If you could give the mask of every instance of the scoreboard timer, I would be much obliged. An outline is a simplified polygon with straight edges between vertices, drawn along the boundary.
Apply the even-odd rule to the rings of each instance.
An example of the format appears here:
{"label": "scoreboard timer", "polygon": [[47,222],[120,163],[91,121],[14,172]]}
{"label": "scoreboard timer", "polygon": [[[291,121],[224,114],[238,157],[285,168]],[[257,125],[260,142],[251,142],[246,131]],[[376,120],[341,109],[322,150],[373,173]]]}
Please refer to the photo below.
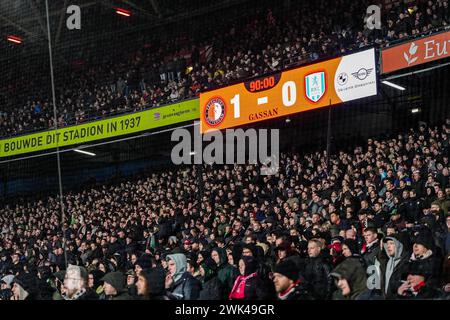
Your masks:
{"label": "scoreboard timer", "polygon": [[254,93],[264,91],[270,89],[271,89],[277,85],[281,78],[281,73],[277,73],[279,74],[269,76],[262,78],[249,81],[244,83],[246,89],[250,92]]}
{"label": "scoreboard timer", "polygon": [[371,49],[361,52],[290,70],[244,82],[234,85],[202,93],[200,97],[201,124],[200,129],[201,133],[205,133],[209,130],[219,130],[244,125],[251,123],[306,111],[337,104],[377,94],[377,74],[375,64],[375,49]]}

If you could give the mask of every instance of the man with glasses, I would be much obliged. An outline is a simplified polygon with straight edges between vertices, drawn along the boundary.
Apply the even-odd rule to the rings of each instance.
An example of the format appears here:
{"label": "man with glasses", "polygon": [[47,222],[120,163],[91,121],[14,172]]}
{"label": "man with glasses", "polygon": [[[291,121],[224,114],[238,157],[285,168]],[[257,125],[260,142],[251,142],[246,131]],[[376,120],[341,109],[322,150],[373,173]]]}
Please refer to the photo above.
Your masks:
{"label": "man with glasses", "polygon": [[67,268],[64,280],[64,285],[65,291],[62,296],[64,300],[97,300],[98,296],[93,291],[88,289],[87,285],[88,279],[88,274],[87,270],[83,267],[78,266],[69,264],[68,268]]}

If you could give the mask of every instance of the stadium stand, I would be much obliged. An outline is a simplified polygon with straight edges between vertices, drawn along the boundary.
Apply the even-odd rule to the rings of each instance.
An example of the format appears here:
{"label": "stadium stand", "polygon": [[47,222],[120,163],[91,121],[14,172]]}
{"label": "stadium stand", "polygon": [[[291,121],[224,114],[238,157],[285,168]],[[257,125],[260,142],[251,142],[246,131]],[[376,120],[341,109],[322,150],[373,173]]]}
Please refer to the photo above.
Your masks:
{"label": "stadium stand", "polygon": [[[411,37],[424,36],[449,25],[450,12],[447,1],[420,1],[414,8],[399,2],[385,14],[381,30],[364,28],[350,17],[361,16],[370,1],[357,1],[342,0],[330,8],[325,1],[313,2],[297,2],[290,4],[288,16],[283,7],[271,9],[270,1],[262,3],[261,9],[239,21],[223,19],[231,22],[219,24],[215,20],[207,27],[203,39],[193,42],[185,34],[166,43],[156,38],[131,51],[137,45],[115,47],[111,44],[103,46],[104,55],[93,57],[74,71],[71,67],[62,69],[58,74],[57,88],[58,127],[66,126],[153,107],[196,96],[202,91],[241,80],[324,58],[334,56],[371,45],[385,45]],[[44,87],[49,83],[48,75],[47,56],[41,54],[31,67],[19,63],[10,63],[7,74],[0,85],[0,137],[7,137],[54,127],[53,110],[49,89]],[[36,79],[25,79],[26,74],[43,75]]]}
{"label": "stadium stand", "polygon": [[[410,130],[393,139],[383,141],[368,139],[366,145],[354,147],[353,152],[340,151],[333,156],[328,167],[323,149],[310,154],[282,154],[279,175],[259,177],[257,165],[205,166],[203,173],[204,191],[202,199],[198,198],[197,167],[169,169],[110,184],[103,184],[77,192],[66,192],[63,199],[51,197],[5,204],[0,209],[1,240],[2,244],[0,270],[4,282],[2,296],[11,294],[8,275],[20,275],[24,270],[38,275],[35,279],[29,276],[25,289],[30,296],[51,299],[74,299],[73,292],[61,290],[61,271],[65,269],[65,258],[75,269],[83,266],[90,279],[80,292],[86,299],[133,298],[196,299],[200,298],[235,299],[385,299],[443,298],[449,294],[449,215],[450,197],[448,143],[450,119],[440,126]],[[366,289],[366,268],[376,264],[381,264],[381,287]],[[61,227],[60,204],[64,206],[70,220]],[[174,263],[173,279],[166,279],[161,268],[170,267]],[[105,291],[100,284],[102,279],[116,286],[115,290]],[[116,285],[126,272],[129,277],[126,287]],[[402,284],[402,273],[410,274],[408,279],[414,286]],[[244,293],[236,289],[242,281],[248,284]],[[351,293],[346,293],[343,278],[350,287]],[[148,282],[160,289],[155,291],[148,289]],[[274,286],[268,276],[275,271]],[[384,237],[376,229],[383,230]]]}

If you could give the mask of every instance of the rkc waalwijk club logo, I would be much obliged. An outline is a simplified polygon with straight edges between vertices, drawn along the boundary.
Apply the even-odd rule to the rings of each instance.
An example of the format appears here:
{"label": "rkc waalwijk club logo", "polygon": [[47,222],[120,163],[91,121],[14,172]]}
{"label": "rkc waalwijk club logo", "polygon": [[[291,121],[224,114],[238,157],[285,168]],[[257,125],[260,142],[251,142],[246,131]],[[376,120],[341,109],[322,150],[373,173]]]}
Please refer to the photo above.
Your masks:
{"label": "rkc waalwijk club logo", "polygon": [[226,105],[223,99],[219,97],[215,97],[210,99],[207,103],[205,107],[204,116],[206,122],[211,126],[216,126],[220,124],[224,119],[226,114]]}
{"label": "rkc waalwijk club logo", "polygon": [[326,91],[326,84],[325,73],[326,72],[322,71],[320,72],[316,72],[305,76],[305,83],[306,97],[311,101],[314,103],[318,102],[324,95]]}

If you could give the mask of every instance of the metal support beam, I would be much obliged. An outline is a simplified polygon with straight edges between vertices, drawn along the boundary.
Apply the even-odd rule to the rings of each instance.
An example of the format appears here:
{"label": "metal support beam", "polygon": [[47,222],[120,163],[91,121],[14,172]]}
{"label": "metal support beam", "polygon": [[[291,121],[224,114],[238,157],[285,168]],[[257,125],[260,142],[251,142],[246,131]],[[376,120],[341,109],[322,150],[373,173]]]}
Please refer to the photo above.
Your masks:
{"label": "metal support beam", "polygon": [[43,18],[42,16],[37,9],[36,4],[35,6],[34,0],[29,0],[29,3],[32,10],[41,29],[42,33],[42,35],[46,38],[47,38],[47,34],[46,29],[43,22]]}
{"label": "metal support beam", "polygon": [[139,6],[128,0],[124,0],[123,2],[127,4],[131,7],[135,9],[144,15],[152,19],[159,19],[156,16],[150,13],[145,9]]}
{"label": "metal support beam", "polygon": [[3,21],[9,25],[10,25],[16,28],[20,31],[22,32],[32,39],[39,37],[38,35],[26,29],[20,25],[11,20],[5,16],[1,14],[0,15],[0,21]]}
{"label": "metal support beam", "polygon": [[68,2],[68,0],[64,0],[64,5],[62,9],[60,14],[58,27],[56,36],[55,40],[55,44],[56,46],[59,42],[60,37],[62,29],[65,19],[66,10]]}
{"label": "metal support beam", "polygon": [[150,2],[154,11],[159,18],[161,18],[162,17],[161,12],[159,9],[159,4],[158,6],[157,0],[150,0]]}

